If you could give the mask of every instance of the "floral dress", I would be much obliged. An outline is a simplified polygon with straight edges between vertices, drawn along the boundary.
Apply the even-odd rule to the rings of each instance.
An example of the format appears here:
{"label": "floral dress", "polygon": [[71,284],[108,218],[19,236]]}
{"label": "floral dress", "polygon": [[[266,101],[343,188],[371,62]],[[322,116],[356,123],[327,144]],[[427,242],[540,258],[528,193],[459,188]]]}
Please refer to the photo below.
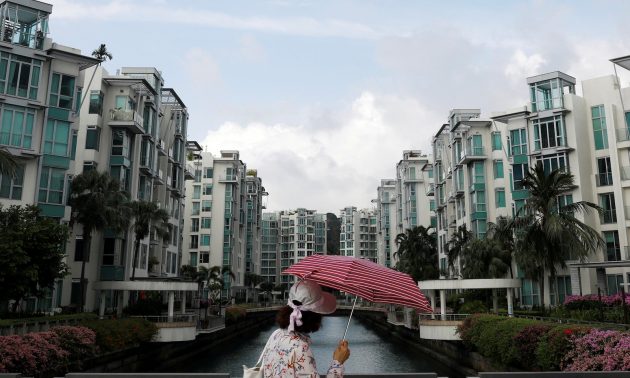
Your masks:
{"label": "floral dress", "polygon": [[[300,333],[288,331],[287,329],[277,329],[270,337],[266,349],[263,354],[262,365],[263,376],[266,378],[287,377],[305,377],[318,378],[316,363],[310,346],[311,342],[310,337]],[[327,374],[327,378],[343,377],[344,367],[338,361],[333,360]]]}

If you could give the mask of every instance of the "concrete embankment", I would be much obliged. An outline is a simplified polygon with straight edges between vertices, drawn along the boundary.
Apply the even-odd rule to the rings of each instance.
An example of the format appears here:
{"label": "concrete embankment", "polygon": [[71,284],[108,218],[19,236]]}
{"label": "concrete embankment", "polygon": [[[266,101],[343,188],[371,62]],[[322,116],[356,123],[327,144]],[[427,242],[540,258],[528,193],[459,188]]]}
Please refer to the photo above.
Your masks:
{"label": "concrete embankment", "polygon": [[381,313],[367,312],[355,312],[355,317],[375,332],[385,337],[394,337],[400,341],[437,361],[449,370],[454,372],[448,375],[452,377],[457,376],[463,377],[470,376],[477,376],[477,371],[492,371],[493,369],[489,362],[477,353],[471,352],[466,349],[461,342],[433,340],[426,340],[420,339],[418,331],[409,329],[403,326],[398,326],[387,322],[385,314]]}
{"label": "concrete embankment", "polygon": [[154,343],[146,343],[134,348],[127,349],[90,359],[83,364],[83,371],[88,372],[146,372],[167,371],[171,367],[205,352],[218,348],[236,338],[247,337],[260,331],[273,323],[275,316],[275,311],[248,313],[246,319],[215,332],[204,334],[199,334],[195,340],[186,342]]}

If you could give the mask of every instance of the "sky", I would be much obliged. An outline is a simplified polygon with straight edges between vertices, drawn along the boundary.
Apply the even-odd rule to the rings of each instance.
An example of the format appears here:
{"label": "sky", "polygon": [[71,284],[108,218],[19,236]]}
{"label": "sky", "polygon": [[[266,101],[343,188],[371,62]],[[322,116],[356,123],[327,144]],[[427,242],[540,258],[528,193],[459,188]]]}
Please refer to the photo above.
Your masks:
{"label": "sky", "polygon": [[[268,193],[266,204],[268,212],[300,207],[338,214],[343,207],[371,208],[381,178],[395,178],[395,164],[401,159],[403,150],[417,149],[430,154],[430,139],[454,108],[480,108],[483,116],[526,105],[528,94],[525,77],[558,70],[583,80],[615,73],[610,59],[630,54],[629,2],[624,0],[522,0],[433,1],[385,0],[176,0],[51,0],[50,35],[55,42],[81,49],[86,56],[103,42],[114,57],[104,65],[112,75],[121,66],[154,66],[164,73],[165,86],[174,88],[190,110],[188,137],[216,156],[222,150],[239,150],[247,169],[256,168]],[[630,77],[621,72],[622,85],[630,86]]]}

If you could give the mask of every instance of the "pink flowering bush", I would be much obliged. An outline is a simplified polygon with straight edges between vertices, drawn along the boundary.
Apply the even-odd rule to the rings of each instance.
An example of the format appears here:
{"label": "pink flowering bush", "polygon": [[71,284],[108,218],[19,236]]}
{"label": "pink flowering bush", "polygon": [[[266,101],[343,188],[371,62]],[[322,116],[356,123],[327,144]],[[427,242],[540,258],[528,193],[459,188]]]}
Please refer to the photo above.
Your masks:
{"label": "pink flowering bush", "polygon": [[[598,308],[599,305],[610,306],[619,306],[622,302],[622,297],[620,293],[608,296],[606,295],[601,295],[601,302],[598,295],[594,294],[581,296],[577,295],[569,295],[565,297],[564,306],[570,309],[587,309]],[[626,295],[625,300],[626,304],[630,306],[630,295]]]}
{"label": "pink flowering bush", "polygon": [[562,369],[569,371],[626,371],[630,370],[630,333],[622,333],[618,331],[604,330],[593,329],[585,335],[572,337],[570,341],[571,347],[563,359],[562,364]]}
{"label": "pink flowering bush", "polygon": [[45,372],[57,371],[63,368],[67,364],[70,353],[59,346],[57,335],[53,332],[39,332],[35,333],[30,333],[23,336],[0,336],[0,372],[17,372],[27,376],[40,376]]}
{"label": "pink flowering bush", "polygon": [[70,361],[80,362],[84,359],[93,356],[96,351],[96,333],[87,327],[63,326],[51,328],[51,331],[57,335],[59,345],[70,354]]}

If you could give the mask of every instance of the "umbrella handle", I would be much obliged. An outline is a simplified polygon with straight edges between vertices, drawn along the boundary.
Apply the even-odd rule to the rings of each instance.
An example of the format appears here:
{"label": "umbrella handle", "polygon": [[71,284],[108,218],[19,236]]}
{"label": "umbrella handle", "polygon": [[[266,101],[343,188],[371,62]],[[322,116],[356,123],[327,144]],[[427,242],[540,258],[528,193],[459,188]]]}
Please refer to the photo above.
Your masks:
{"label": "umbrella handle", "polygon": [[346,337],[350,323],[357,300],[358,297],[355,294],[355,297],[351,311],[346,328],[343,336],[342,340],[345,340],[346,338]]}

